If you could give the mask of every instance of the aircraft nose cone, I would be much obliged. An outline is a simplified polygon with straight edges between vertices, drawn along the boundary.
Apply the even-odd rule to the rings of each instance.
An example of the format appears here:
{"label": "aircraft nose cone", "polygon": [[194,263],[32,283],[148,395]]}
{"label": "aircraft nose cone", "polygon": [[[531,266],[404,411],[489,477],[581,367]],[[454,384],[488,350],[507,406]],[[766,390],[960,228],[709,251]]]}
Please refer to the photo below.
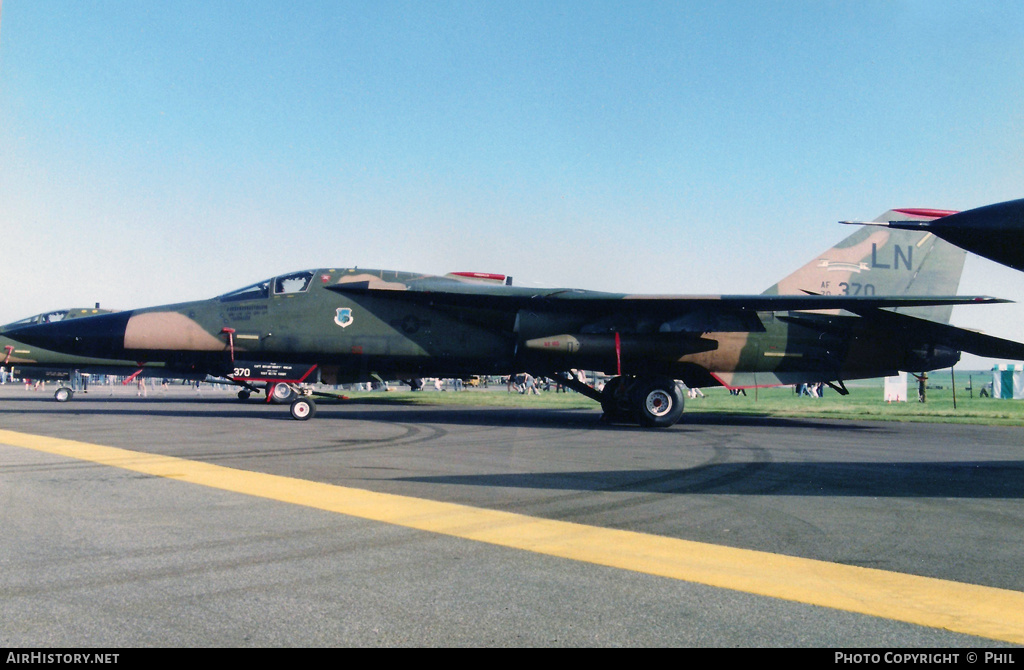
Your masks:
{"label": "aircraft nose cone", "polygon": [[36,347],[67,354],[104,358],[124,358],[124,339],[127,323],[133,312],[117,313],[85,317],[47,324],[29,326],[12,330],[4,334],[10,338]]}
{"label": "aircraft nose cone", "polygon": [[969,228],[976,231],[981,230],[999,231],[1003,233],[1024,232],[1024,198],[985,206],[961,212],[936,220],[933,224],[938,224],[943,228]]}
{"label": "aircraft nose cone", "polygon": [[1024,198],[968,210],[933,221],[930,226],[938,235],[966,249],[1024,272]]}

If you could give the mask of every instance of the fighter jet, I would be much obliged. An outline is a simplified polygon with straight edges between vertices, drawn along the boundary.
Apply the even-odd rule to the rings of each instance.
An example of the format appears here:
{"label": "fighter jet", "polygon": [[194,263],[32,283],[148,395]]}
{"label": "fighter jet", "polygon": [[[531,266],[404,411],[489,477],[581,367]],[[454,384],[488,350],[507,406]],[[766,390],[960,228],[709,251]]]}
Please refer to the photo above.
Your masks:
{"label": "fighter jet", "polygon": [[849,224],[883,226],[896,229],[928,231],[966,250],[1024,272],[1024,198],[985,206],[961,212],[924,209],[902,209],[893,211],[894,219],[870,222],[844,221],[840,223]]}
{"label": "fighter jet", "polygon": [[[54,392],[54,399],[60,402],[66,402],[74,398],[75,379],[80,375],[112,375],[123,376],[133,379],[137,377],[164,377],[171,376],[162,362],[138,362],[67,354],[38,347],[8,337],[9,331],[33,325],[50,324],[83,317],[112,313],[114,311],[97,307],[53,310],[20,320],[0,327],[0,366],[10,366],[12,374],[16,377],[55,382],[58,386]],[[197,372],[192,374],[176,374],[173,376],[194,379],[203,379],[208,375]],[[287,393],[277,392],[275,400],[279,401],[290,400],[290,389]]]}
{"label": "fighter jet", "polygon": [[[162,362],[173,371],[215,370],[239,383],[280,383],[302,393],[290,404],[293,418],[309,419],[317,410],[308,384],[317,381],[333,384],[368,380],[515,374],[524,371],[558,380],[598,401],[609,421],[627,421],[649,427],[669,427],[681,419],[684,383],[688,387],[773,385],[821,381],[846,394],[845,380],[891,375],[901,370],[920,372],[953,366],[963,350],[983,356],[1024,359],[1024,345],[945,324],[953,305],[1006,302],[985,296],[955,296],[965,253],[928,233],[863,228],[760,295],[643,295],[568,289],[536,289],[513,286],[505,275],[458,273],[442,276],[351,267],[306,270],[268,279],[212,299],[135,310],[19,329],[11,336],[69,354]],[[577,380],[569,370],[594,370],[612,376],[601,392]]]}
{"label": "fighter jet", "polygon": [[65,383],[70,381],[75,372],[93,372],[99,374],[131,374],[140,367],[129,361],[118,361],[70,355],[31,346],[5,336],[8,331],[31,325],[54,323],[64,320],[109,313],[112,311],[96,307],[53,310],[32,316],[0,327],[0,366],[11,366],[11,370],[17,377],[54,381],[60,384],[53,397],[61,402],[70,400],[75,392]]}

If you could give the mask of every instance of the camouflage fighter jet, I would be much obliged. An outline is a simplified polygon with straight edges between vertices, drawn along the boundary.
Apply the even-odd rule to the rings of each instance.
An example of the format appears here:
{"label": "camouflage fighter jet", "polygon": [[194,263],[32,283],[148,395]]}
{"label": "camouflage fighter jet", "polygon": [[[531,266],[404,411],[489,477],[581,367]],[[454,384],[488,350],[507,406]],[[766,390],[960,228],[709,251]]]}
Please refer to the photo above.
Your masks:
{"label": "camouflage fighter jet", "polygon": [[[67,319],[111,313],[111,310],[95,308],[76,308],[49,311],[0,327],[0,366],[10,366],[12,373],[17,377],[54,381],[60,384],[53,397],[62,403],[73,398],[73,390],[67,386],[76,371],[86,371],[101,374],[130,374],[140,367],[129,361],[112,361],[104,359],[69,355],[32,346],[5,336],[7,331],[31,325],[54,323]],[[117,372],[110,371],[110,366],[116,366]]]}
{"label": "camouflage fighter jet", "polygon": [[[42,348],[13,339],[8,336],[9,331],[29,326],[55,323],[90,316],[115,313],[115,311],[96,307],[54,310],[5,325],[0,326],[0,366],[9,367],[13,375],[20,378],[56,382],[58,386],[54,393],[54,399],[61,403],[73,399],[76,375],[113,375],[129,377],[166,377],[170,374],[162,362],[139,363],[131,360],[117,360],[95,357],[72,355]],[[206,374],[192,374],[191,379],[204,379]]]}
{"label": "camouflage fighter jet", "polygon": [[892,220],[878,220],[871,222],[845,221],[840,223],[881,226],[897,229],[928,231],[966,250],[1020,271],[1024,271],[1024,198],[985,206],[961,212],[923,209],[903,209],[892,211]]}
{"label": "camouflage fighter jet", "polygon": [[[863,228],[760,295],[706,296],[637,295],[568,289],[532,289],[512,286],[505,276],[461,272],[445,276],[353,268],[328,268],[302,271],[269,279],[212,299],[130,311],[19,329],[13,337],[77,355],[160,361],[175,371],[216,370],[239,383],[282,383],[302,393],[290,406],[294,419],[311,418],[316,408],[307,384],[316,381],[332,384],[367,380],[512,374],[524,371],[556,379],[600,402],[607,419],[663,428],[678,422],[684,405],[680,381],[689,387],[773,385],[821,381],[846,394],[845,380],[890,375],[902,370],[920,372],[953,366],[962,350],[984,356],[1024,359],[1024,345],[945,324],[953,304],[1004,302],[990,297],[955,297],[965,253],[925,232]],[[600,393],[566,372],[576,369],[599,371],[613,376]]]}

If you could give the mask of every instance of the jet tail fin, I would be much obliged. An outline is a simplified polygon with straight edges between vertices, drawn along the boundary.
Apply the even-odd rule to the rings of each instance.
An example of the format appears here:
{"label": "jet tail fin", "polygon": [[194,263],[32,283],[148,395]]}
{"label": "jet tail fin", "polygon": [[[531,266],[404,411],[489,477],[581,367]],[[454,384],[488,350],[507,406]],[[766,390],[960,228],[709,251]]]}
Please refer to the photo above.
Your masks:
{"label": "jet tail fin", "polygon": [[[864,226],[840,242],[766,290],[765,294],[787,295],[808,292],[830,295],[892,296],[909,295],[918,296],[953,295],[957,293],[966,255],[964,251],[925,230],[902,230],[884,227]],[[921,209],[889,210],[874,221],[887,222],[897,218],[907,221],[929,221],[953,213],[941,210]],[[932,321],[948,323],[952,310],[951,306],[901,308],[896,311]]]}

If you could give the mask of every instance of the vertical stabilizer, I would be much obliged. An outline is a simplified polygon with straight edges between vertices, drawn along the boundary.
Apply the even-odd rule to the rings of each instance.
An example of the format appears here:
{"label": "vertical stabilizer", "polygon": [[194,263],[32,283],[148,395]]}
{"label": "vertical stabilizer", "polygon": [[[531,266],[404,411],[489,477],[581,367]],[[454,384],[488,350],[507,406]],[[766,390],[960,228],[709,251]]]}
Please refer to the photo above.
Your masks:
{"label": "vertical stabilizer", "polygon": [[[879,227],[864,226],[764,292],[771,295],[784,295],[808,292],[829,295],[873,296],[928,295],[956,295],[967,253],[926,231],[901,230]],[[953,213],[939,210],[904,209],[887,211],[875,220],[881,222],[895,219],[928,221]],[[951,306],[904,308],[895,311],[947,324],[952,311]]]}

